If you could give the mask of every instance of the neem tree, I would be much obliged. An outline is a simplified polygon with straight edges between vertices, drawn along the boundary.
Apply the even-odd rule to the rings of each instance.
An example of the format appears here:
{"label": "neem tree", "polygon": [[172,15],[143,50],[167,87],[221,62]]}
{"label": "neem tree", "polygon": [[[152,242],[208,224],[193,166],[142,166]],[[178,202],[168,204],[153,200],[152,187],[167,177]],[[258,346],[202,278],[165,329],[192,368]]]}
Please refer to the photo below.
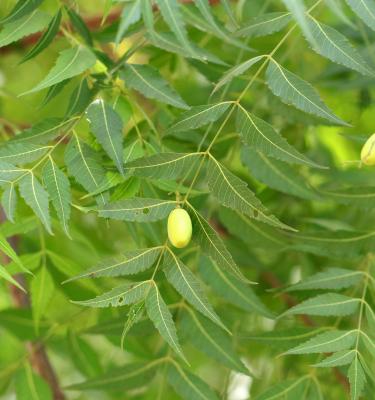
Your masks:
{"label": "neem tree", "polygon": [[4,398],[16,392],[18,399],[257,399],[372,399],[374,395],[375,317],[373,306],[375,283],[374,247],[375,149],[374,122],[375,0],[282,0],[194,1],[160,0],[10,0],[1,2],[0,60],[1,120],[0,174],[4,217],[0,229],[0,247],[3,254],[0,269],[0,390]]}

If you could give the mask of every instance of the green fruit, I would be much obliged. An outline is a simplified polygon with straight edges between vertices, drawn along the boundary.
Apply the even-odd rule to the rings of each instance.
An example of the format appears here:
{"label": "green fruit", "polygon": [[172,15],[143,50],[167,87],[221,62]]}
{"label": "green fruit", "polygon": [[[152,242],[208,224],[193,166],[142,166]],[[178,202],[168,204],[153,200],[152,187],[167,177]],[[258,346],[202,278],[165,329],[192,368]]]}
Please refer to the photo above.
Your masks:
{"label": "green fruit", "polygon": [[182,248],[186,247],[189,243],[191,239],[192,233],[192,225],[190,217],[186,210],[179,208],[177,208],[169,214],[168,221],[168,237],[173,246],[177,248]]}
{"label": "green fruit", "polygon": [[375,164],[375,133],[371,135],[362,148],[361,153],[361,160],[363,164],[370,166],[374,166]]}

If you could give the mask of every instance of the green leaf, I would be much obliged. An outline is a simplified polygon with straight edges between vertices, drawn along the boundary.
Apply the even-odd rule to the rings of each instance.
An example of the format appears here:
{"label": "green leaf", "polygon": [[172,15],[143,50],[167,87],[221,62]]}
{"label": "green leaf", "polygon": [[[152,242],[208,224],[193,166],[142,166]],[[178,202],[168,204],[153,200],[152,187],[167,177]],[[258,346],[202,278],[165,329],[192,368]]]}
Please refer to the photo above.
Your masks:
{"label": "green leaf", "polygon": [[147,294],[150,289],[151,281],[143,281],[139,282],[126,283],[115,288],[107,292],[92,299],[81,301],[71,301],[75,304],[91,307],[97,308],[116,307],[123,306],[136,303],[144,298]]}
{"label": "green leaf", "polygon": [[299,344],[307,339],[312,337],[321,332],[327,330],[327,328],[320,328],[312,330],[311,328],[306,328],[295,326],[290,329],[276,330],[267,332],[251,333],[247,333],[239,334],[239,339],[244,342],[248,341],[252,341],[268,346],[276,348],[278,351],[290,348],[291,346],[295,346]]}
{"label": "green leaf", "polygon": [[223,24],[217,21],[212,13],[210,4],[208,0],[194,0],[194,3],[199,10],[204,19],[204,23],[213,34],[225,42],[246,50],[250,50],[247,45],[233,37],[224,29]]}
{"label": "green leaf", "polygon": [[361,395],[365,386],[366,381],[366,377],[360,361],[357,355],[356,355],[349,368],[348,372],[348,376],[350,384],[351,400],[358,400]]}
{"label": "green leaf", "polygon": [[311,315],[328,316],[343,316],[350,315],[356,312],[361,301],[359,298],[354,298],[339,294],[331,293],[326,293],[309,299],[287,310],[282,316],[301,314]]}
{"label": "green leaf", "polygon": [[148,65],[132,64],[126,64],[120,74],[121,79],[125,82],[125,85],[138,91],[146,97],[149,98],[184,109],[188,109],[189,107],[176,91],[170,87],[168,83],[164,79],[157,70]]}
{"label": "green leaf", "polygon": [[123,330],[121,336],[121,349],[124,350],[124,342],[127,335],[129,331],[137,322],[139,322],[143,315],[144,307],[145,307],[145,303],[143,301],[138,303],[131,306],[127,315],[127,319],[124,325]]}
{"label": "green leaf", "polygon": [[177,0],[156,0],[156,4],[157,4],[163,17],[163,18],[170,28],[175,35],[178,40],[188,53],[191,53],[192,51],[189,40],[187,34],[185,25],[184,20],[181,14],[180,7]]}
{"label": "green leaf", "polygon": [[62,14],[61,8],[51,20],[46,30],[36,44],[22,59],[19,63],[22,63],[35,57],[50,45],[56,36],[59,30],[61,21]]}
{"label": "green leaf", "polygon": [[87,78],[83,78],[80,82],[78,86],[74,90],[70,98],[68,107],[65,116],[68,117],[78,114],[82,114],[86,109],[92,101],[97,91],[97,87],[93,87],[89,86]]}
{"label": "green leaf", "polygon": [[155,373],[155,368],[160,364],[160,360],[154,360],[147,363],[133,363],[114,369],[109,370],[107,373],[95,378],[79,383],[68,386],[67,390],[76,390],[80,391],[91,390],[130,390],[135,388],[137,389],[143,386],[151,380]]}
{"label": "green leaf", "polygon": [[33,173],[28,173],[25,177],[20,180],[19,188],[21,196],[23,197],[25,201],[32,209],[42,222],[48,232],[52,235],[51,227],[51,223],[49,211],[49,197],[46,191],[36,178]]}
{"label": "green leaf", "polygon": [[231,255],[220,238],[215,231],[205,219],[189,204],[189,206],[192,211],[191,216],[193,224],[193,233],[194,231],[193,239],[201,248],[204,253],[217,263],[219,267],[227,271],[238,279],[248,283],[248,281],[244,276],[234,261]]}
{"label": "green leaf", "polygon": [[141,0],[140,4],[143,21],[148,31],[153,31],[154,27],[154,19],[152,5],[148,0]]}
{"label": "green leaf", "polygon": [[28,272],[28,270],[24,265],[19,257],[13,248],[8,242],[5,237],[1,232],[0,234],[0,250],[10,259],[17,264],[19,268],[25,272]]}
{"label": "green leaf", "polygon": [[245,214],[252,218],[276,227],[293,230],[291,228],[281,222],[274,216],[269,214],[266,209],[256,197],[252,191],[248,188],[246,183],[232,173],[225,167],[218,162],[214,157],[210,156],[208,167],[207,181],[209,189],[213,195],[217,198],[219,202],[223,205]]}
{"label": "green leaf", "polygon": [[0,277],[4,279],[10,283],[14,285],[24,292],[26,293],[26,290],[10,275],[7,270],[4,266],[0,265]]}
{"label": "green leaf", "polygon": [[293,291],[317,289],[334,289],[338,290],[349,287],[354,286],[362,280],[364,276],[362,271],[351,270],[340,268],[329,268],[324,270],[302,280],[302,281],[288,287],[285,291]]}
{"label": "green leaf", "polygon": [[135,0],[129,7],[125,6],[121,14],[120,21],[116,35],[115,41],[117,45],[123,38],[128,30],[129,26],[135,23],[140,20],[141,16],[141,0]]}
{"label": "green leaf", "polygon": [[250,147],[263,153],[268,156],[293,164],[306,165],[312,167],[325,168],[310,160],[287,142],[270,124],[246,111],[241,105],[237,113],[236,127],[241,136],[244,143]]}
{"label": "green leaf", "polygon": [[299,378],[292,380],[287,380],[283,382],[277,384],[271,387],[261,394],[254,399],[257,400],[287,400],[302,399],[310,378],[309,376],[303,376]]}
{"label": "green leaf", "polygon": [[66,10],[72,25],[76,31],[77,31],[87,44],[87,45],[92,46],[93,42],[90,31],[88,28],[86,24],[79,14],[76,13],[73,8],[72,8],[65,6],[65,10]]}
{"label": "green leaf", "polygon": [[304,0],[282,0],[285,5],[303,32],[303,34],[307,37],[310,42],[315,44],[315,38],[313,35],[311,27],[308,22],[308,17],[306,9],[305,10]]}
{"label": "green leaf", "polygon": [[53,296],[55,289],[53,280],[45,265],[43,265],[31,282],[31,286],[30,290],[31,294],[31,301],[33,316],[36,332],[40,331],[39,330],[40,319],[44,316],[48,306]]}
{"label": "green leaf", "polygon": [[172,316],[167,306],[162,298],[160,293],[155,283],[152,283],[148,295],[146,298],[146,310],[149,317],[161,335],[164,339],[183,360],[187,363],[185,356],[184,356],[177,337],[175,325],[173,321]]}
{"label": "green leaf", "polygon": [[8,15],[0,20],[0,24],[4,24],[12,22],[30,14],[45,0],[18,0]]}
{"label": "green leaf", "polygon": [[[64,257],[50,250],[47,250],[48,254],[48,258],[49,258],[53,265],[63,277],[67,277],[74,276],[81,272],[82,268],[81,264],[64,255]],[[76,285],[90,292],[94,293],[98,293],[97,284],[92,280],[88,280],[86,281],[80,281],[76,283]]]}
{"label": "green leaf", "polygon": [[218,263],[210,260],[206,257],[202,257],[199,266],[199,273],[207,284],[216,292],[227,301],[245,311],[251,313],[255,312],[268,318],[274,318],[274,316],[260,300],[249,286],[244,284],[233,278],[233,276],[222,269]]}
{"label": "green leaf", "polygon": [[266,78],[267,84],[274,95],[280,98],[284,103],[292,105],[305,112],[325,119],[335,124],[349,126],[347,123],[332,113],[332,112],[324,103],[319,96],[319,95],[310,84],[279,65],[275,60],[271,59],[266,72]]}
{"label": "green leaf", "polygon": [[8,220],[14,223],[14,216],[16,208],[17,202],[17,195],[14,184],[9,184],[5,189],[2,195],[1,201],[1,205]]}
{"label": "green leaf", "polygon": [[259,61],[265,57],[262,55],[260,56],[254,57],[238,65],[236,65],[225,72],[221,79],[219,81],[215,86],[212,92],[212,93],[216,92],[219,88],[231,82],[233,78],[237,77],[237,76],[241,75],[247,71],[255,64]]}
{"label": "green leaf", "polygon": [[375,241],[375,231],[365,232],[343,232],[339,231],[332,235],[332,232],[321,231],[314,234],[299,235],[291,235],[294,239],[294,245],[289,246],[292,248],[309,253],[323,255],[332,258],[343,258],[343,256],[350,257],[354,257],[360,254],[364,254],[368,252],[373,248]]}
{"label": "green leaf", "polygon": [[357,14],[358,17],[362,19],[365,24],[373,30],[375,30],[375,4],[374,0],[346,0],[347,3],[353,11],[353,12]]}
{"label": "green leaf", "polygon": [[229,22],[231,26],[229,29],[232,31],[239,27],[237,20],[235,16],[229,0],[222,0],[222,5],[228,18]]}
{"label": "green leaf", "polygon": [[193,50],[191,53],[187,53],[186,49],[180,44],[173,34],[166,32],[161,32],[151,31],[146,34],[146,38],[151,42],[153,46],[157,47],[166,51],[174,53],[184,57],[211,62],[215,64],[226,65],[222,60],[212,53],[205,49],[200,48],[195,43],[190,43],[190,45]]}
{"label": "green leaf", "polygon": [[374,76],[374,72],[357,51],[350,43],[346,37],[331,27],[317,21],[317,20],[310,16],[308,23],[314,42],[312,45],[313,50],[332,61],[345,66],[356,71],[366,76]]}
{"label": "green leaf", "polygon": [[261,182],[274,189],[285,193],[289,195],[293,195],[308,200],[318,200],[319,198],[318,194],[306,183],[306,178],[299,174],[288,165],[273,158],[269,158],[259,151],[255,151],[249,147],[243,147],[241,153],[242,162],[247,166],[252,176]]}
{"label": "green leaf", "polygon": [[23,93],[23,95],[33,93],[54,85],[66,79],[71,78],[80,74],[95,64],[96,58],[92,52],[83,46],[78,46],[61,51],[55,64],[44,79],[32,89]]}
{"label": "green leaf", "polygon": [[18,371],[15,377],[15,384],[17,399],[20,400],[52,400],[53,396],[49,385],[38,375],[33,372],[31,366],[27,363],[24,368]]}
{"label": "green leaf", "polygon": [[157,179],[176,179],[185,175],[190,171],[194,171],[194,166],[198,166],[198,161],[201,160],[202,154],[200,153],[159,153],[143,158],[139,158],[126,164],[125,167],[128,173],[136,176],[147,177]]}
{"label": "green leaf", "polygon": [[71,201],[70,182],[66,176],[57,166],[51,158],[49,158],[43,169],[43,178],[46,189],[51,199],[62,226],[66,234],[69,235],[70,205]]}
{"label": "green leaf", "polygon": [[122,120],[118,113],[109,105],[104,103],[103,99],[97,99],[89,106],[86,112],[87,118],[90,123],[91,131],[102,146],[108,155],[114,162],[121,173],[124,173],[122,158],[123,149],[122,144],[122,135],[123,127]]}
{"label": "green leaf", "polygon": [[95,377],[102,374],[102,368],[101,368],[98,355],[91,345],[80,337],[69,330],[67,336],[70,356],[72,361],[76,365],[78,370],[86,376]]}
{"label": "green leaf", "polygon": [[326,197],[324,198],[331,199],[338,203],[351,205],[365,209],[372,209],[375,204],[375,189],[370,187],[352,187],[352,188],[341,190],[337,190],[333,191],[329,190],[319,189],[320,193]]}
{"label": "green leaf", "polygon": [[12,22],[6,23],[0,33],[0,47],[2,47],[18,40],[25,36],[32,34],[41,30],[49,23],[50,19],[50,15],[38,10],[32,11],[32,13]]}
{"label": "green leaf", "polygon": [[248,375],[249,371],[244,365],[234,350],[229,336],[220,330],[217,329],[216,325],[204,318],[189,310],[189,312],[184,314],[184,316],[181,322],[181,330],[186,336],[189,343],[191,342],[196,348],[231,369]]}
{"label": "green leaf", "polygon": [[290,22],[292,18],[290,13],[280,12],[276,12],[272,13],[267,13],[253,18],[249,21],[239,30],[234,35],[238,36],[257,37],[269,35],[273,33],[277,32],[281,30]]}
{"label": "green leaf", "polygon": [[143,271],[152,266],[160,254],[162,247],[158,245],[158,247],[143,249],[131,250],[122,255],[101,261],[99,264],[91,268],[83,273],[71,278],[64,282],[64,283],[84,278],[112,277],[135,274]]}
{"label": "green leaf", "polygon": [[40,106],[40,109],[44,107],[57,96],[60,94],[65,87],[70,81],[70,79],[67,79],[57,84],[50,87],[47,92]]}
{"label": "green leaf", "polygon": [[9,142],[8,144],[0,149],[0,162],[3,162],[15,164],[24,164],[32,162],[42,157],[51,146],[47,146],[35,145],[31,143],[15,143]]}
{"label": "green leaf", "polygon": [[219,102],[221,103],[198,106],[191,107],[190,110],[182,114],[168,130],[168,132],[176,132],[185,131],[193,129],[196,129],[209,123],[214,122],[219,119],[228,108],[231,102]]}
{"label": "green leaf", "polygon": [[316,367],[331,368],[331,367],[342,366],[350,364],[353,360],[355,356],[356,352],[356,350],[346,350],[342,351],[339,351],[327,357],[322,361],[312,366]]}
{"label": "green leaf", "polygon": [[371,331],[375,331],[375,314],[371,307],[368,304],[366,307],[365,313],[367,322],[369,327]]}
{"label": "green leaf", "polygon": [[224,225],[231,235],[233,235],[242,240],[247,244],[255,248],[264,248],[266,249],[271,248],[275,251],[284,249],[288,245],[284,237],[278,231],[266,224],[261,223],[247,217],[236,211],[234,211],[228,208],[222,207],[219,211],[219,216]]}
{"label": "green leaf", "polygon": [[[85,188],[87,192],[93,192],[103,185],[103,184],[106,179],[105,171],[102,165],[101,158],[99,154],[86,144],[80,141],[78,137],[75,134],[71,139],[65,151],[65,162],[67,166],[69,174],[73,176],[79,184],[80,184]],[[105,204],[106,200],[104,194],[99,194],[97,197],[97,201],[100,205]]]}
{"label": "green leaf", "polygon": [[167,279],[181,295],[185,299],[197,310],[210,319],[216,324],[226,331],[227,329],[218,316],[209,302],[208,298],[203,290],[199,281],[195,276],[175,255],[172,251],[170,250],[164,255],[163,262],[163,270]]}
{"label": "green leaf", "polygon": [[0,161],[0,178],[1,182],[10,182],[14,180],[24,174],[26,171],[25,169],[19,168],[7,162],[4,162]]}
{"label": "green leaf", "polygon": [[331,331],[320,334],[298,346],[289,350],[284,354],[309,354],[314,353],[333,352],[350,349],[353,345],[357,337],[357,330],[342,331],[344,330],[334,330],[336,331]]}
{"label": "green leaf", "polygon": [[351,20],[346,14],[344,8],[344,3],[339,0],[327,0],[327,5],[330,9],[335,15],[337,17],[344,23],[351,27],[355,29],[355,25],[354,24]]}
{"label": "green leaf", "polygon": [[176,206],[176,201],[156,199],[140,198],[134,197],[134,198],[123,200],[113,203],[109,203],[99,209],[99,216],[112,219],[127,221],[148,222],[160,220],[166,218],[169,214]]}
{"label": "green leaf", "polygon": [[175,361],[168,369],[167,376],[168,382],[181,397],[186,400],[218,400],[216,393],[203,381],[199,377],[184,369],[178,364]]}

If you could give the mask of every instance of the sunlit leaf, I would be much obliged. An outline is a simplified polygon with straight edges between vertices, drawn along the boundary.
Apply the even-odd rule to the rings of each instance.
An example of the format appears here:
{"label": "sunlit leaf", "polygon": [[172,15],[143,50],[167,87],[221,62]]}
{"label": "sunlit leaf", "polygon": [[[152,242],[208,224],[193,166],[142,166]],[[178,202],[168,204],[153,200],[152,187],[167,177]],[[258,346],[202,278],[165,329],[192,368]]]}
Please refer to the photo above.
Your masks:
{"label": "sunlit leaf", "polygon": [[28,91],[23,93],[23,95],[33,93],[49,87],[62,81],[80,74],[95,64],[96,58],[92,52],[86,48],[80,45],[69,49],[63,50],[60,54],[55,64],[44,79],[35,86],[35,87]]}
{"label": "sunlit leaf", "polygon": [[49,23],[50,19],[49,15],[39,10],[36,10],[31,13],[22,17],[21,19],[15,20],[4,25],[4,26],[0,33],[0,47],[2,47],[16,41],[25,36],[32,34],[41,30]]}

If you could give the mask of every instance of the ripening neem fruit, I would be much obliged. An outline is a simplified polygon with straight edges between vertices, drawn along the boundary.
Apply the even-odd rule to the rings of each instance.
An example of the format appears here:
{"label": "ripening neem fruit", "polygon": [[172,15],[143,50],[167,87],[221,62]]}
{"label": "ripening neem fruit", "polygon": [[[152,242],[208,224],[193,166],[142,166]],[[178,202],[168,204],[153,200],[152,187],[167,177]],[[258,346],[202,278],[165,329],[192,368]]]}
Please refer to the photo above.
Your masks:
{"label": "ripening neem fruit", "polygon": [[361,160],[363,164],[370,166],[374,166],[375,164],[375,133],[371,135],[362,148],[361,153]]}
{"label": "ripening neem fruit", "polygon": [[192,225],[190,217],[186,210],[180,208],[176,208],[169,214],[167,227],[168,231],[168,237],[173,246],[177,248],[183,248],[187,246],[191,239],[192,233]]}

